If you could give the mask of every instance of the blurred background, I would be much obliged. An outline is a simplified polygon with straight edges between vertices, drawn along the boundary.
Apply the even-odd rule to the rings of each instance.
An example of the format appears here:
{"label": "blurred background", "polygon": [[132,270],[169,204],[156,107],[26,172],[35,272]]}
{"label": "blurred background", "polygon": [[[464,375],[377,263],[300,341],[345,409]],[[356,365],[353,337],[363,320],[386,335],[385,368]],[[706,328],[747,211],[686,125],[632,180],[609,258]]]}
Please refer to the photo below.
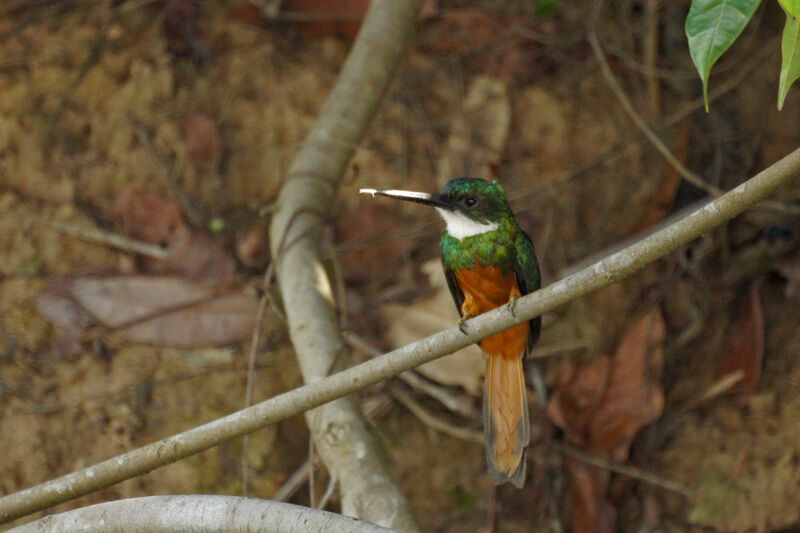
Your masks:
{"label": "blurred background", "polygon": [[[0,447],[0,493],[7,494],[181,431],[302,384],[275,287],[262,282],[270,261],[267,235],[272,208],[289,164],[328,94],[369,1],[7,1],[0,8]],[[790,92],[782,112],[776,109],[783,15],[776,1],[765,1],[741,37],[713,69],[710,113],[703,109],[701,83],[689,55],[684,25],[690,2],[647,0],[572,1],[428,0],[421,11],[416,37],[377,115],[343,177],[323,240],[340,318],[355,363],[454,324],[456,313],[440,271],[437,246],[442,224],[429,208],[357,195],[360,186],[433,191],[461,175],[499,179],[537,249],[545,284],[684,213],[713,192],[732,188],[800,146],[800,91]],[[794,531],[800,529],[800,264],[799,183],[626,280],[545,315],[543,337],[529,360],[547,382],[548,399],[530,392],[533,433],[526,488],[494,487],[486,472],[480,435],[482,359],[477,348],[361,392],[363,407],[385,447],[392,472],[427,531]],[[329,481],[323,467],[310,456],[305,421],[298,416],[240,439],[54,509],[142,495],[180,493],[240,494],[318,504]],[[634,108],[657,139],[688,172],[669,164],[624,109]],[[339,510],[335,491],[326,508]]]}

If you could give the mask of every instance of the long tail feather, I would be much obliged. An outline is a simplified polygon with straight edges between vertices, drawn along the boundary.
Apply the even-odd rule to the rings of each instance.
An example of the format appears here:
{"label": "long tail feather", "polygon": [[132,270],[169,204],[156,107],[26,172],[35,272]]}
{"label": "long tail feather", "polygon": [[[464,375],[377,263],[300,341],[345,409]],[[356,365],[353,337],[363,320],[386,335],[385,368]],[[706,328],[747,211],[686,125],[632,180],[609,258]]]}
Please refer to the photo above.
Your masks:
{"label": "long tail feather", "polygon": [[486,454],[489,471],[495,483],[500,484],[510,481],[519,489],[525,484],[525,449],[530,439],[530,426],[526,391],[521,354],[517,357],[506,357],[500,354],[489,354],[487,361],[483,411]]}

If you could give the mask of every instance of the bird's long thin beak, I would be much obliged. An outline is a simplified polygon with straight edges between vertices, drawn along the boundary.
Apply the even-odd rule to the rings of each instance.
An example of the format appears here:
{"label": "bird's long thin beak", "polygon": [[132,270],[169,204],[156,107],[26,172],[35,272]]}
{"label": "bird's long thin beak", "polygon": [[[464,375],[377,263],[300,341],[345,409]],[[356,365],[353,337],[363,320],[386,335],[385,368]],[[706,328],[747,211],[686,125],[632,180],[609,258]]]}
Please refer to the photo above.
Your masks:
{"label": "bird's long thin beak", "polygon": [[365,189],[360,189],[360,194],[369,194],[373,196],[378,195],[396,199],[419,203],[439,208],[450,210],[454,208],[435,194],[419,192],[399,190],[387,190]]}

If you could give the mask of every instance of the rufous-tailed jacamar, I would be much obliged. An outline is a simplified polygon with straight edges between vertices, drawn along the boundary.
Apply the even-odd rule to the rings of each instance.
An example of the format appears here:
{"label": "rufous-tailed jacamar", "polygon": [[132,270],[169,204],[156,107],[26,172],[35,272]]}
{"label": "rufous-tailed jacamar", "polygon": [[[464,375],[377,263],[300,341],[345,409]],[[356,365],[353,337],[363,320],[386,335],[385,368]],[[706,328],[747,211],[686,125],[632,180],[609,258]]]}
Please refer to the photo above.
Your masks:
{"label": "rufous-tailed jacamar", "polygon": [[[459,327],[470,318],[505,304],[512,308],[517,297],[537,290],[540,286],[540,273],[534,247],[528,235],[520,228],[508,203],[504,189],[498,182],[471,178],[459,178],[448,182],[438,194],[393,190],[361,189],[362,193],[384,196],[434,206],[447,224],[440,242],[443,267],[447,282],[460,314]],[[484,391],[483,420],[487,462],[492,479],[498,484],[510,481],[521,489],[525,479],[525,448],[531,439],[525,380],[523,370],[523,359],[538,339],[542,319],[537,318],[484,339],[479,344],[487,356]]]}

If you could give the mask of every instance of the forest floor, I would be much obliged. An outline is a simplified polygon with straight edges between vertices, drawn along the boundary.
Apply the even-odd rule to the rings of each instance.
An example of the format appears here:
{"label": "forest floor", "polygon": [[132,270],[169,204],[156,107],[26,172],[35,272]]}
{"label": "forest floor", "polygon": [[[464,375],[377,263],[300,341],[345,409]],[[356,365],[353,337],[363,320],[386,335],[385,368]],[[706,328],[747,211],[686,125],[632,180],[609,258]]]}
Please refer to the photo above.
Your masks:
{"label": "forest floor", "polygon": [[[11,2],[0,7],[0,443],[0,494],[9,494],[243,408],[252,379],[252,404],[302,384],[274,287],[262,323],[255,322],[268,256],[267,230],[273,205],[290,162],[326,96],[351,43],[364,2],[347,2],[354,15],[301,23],[322,2],[286,0],[276,18],[260,9],[261,2]],[[536,244],[545,284],[683,212],[708,196],[670,166],[624,112],[620,99],[629,100],[681,163],[713,187],[728,190],[800,146],[800,90],[791,91],[782,112],[776,110],[781,22],[777,4],[762,6],[746,33],[715,68],[710,90],[721,92],[706,114],[682,26],[689,4],[622,0],[607,2],[595,30],[612,74],[624,90],[616,93],[586,35],[591,2],[534,2],[462,1],[426,2],[415,41],[341,183],[324,239],[343,329],[353,343],[353,362],[452,325],[457,317],[438,265],[439,220],[422,206],[358,196],[360,186],[432,191],[458,175],[500,179],[523,226]],[[395,379],[361,392],[364,409],[384,444],[393,473],[426,531],[589,531],[597,523],[622,531],[771,531],[800,527],[800,278],[799,183],[632,277],[544,316],[543,335],[529,363],[546,378],[549,399],[530,392],[533,434],[525,489],[495,488],[485,470],[479,423],[483,357],[476,347],[421,369],[423,389]],[[232,442],[47,511],[56,512],[102,501],[151,494],[208,493],[273,497],[309,457],[305,420],[298,416]],[[324,494],[328,478],[320,465],[311,484],[297,485],[289,501],[305,505]],[[247,370],[254,327],[260,332],[254,371]],[[433,387],[452,400],[450,409],[428,395]],[[589,466],[577,455],[600,457],[602,466]],[[633,469],[629,476],[615,472],[622,463]],[[327,508],[339,510],[335,494]]]}

